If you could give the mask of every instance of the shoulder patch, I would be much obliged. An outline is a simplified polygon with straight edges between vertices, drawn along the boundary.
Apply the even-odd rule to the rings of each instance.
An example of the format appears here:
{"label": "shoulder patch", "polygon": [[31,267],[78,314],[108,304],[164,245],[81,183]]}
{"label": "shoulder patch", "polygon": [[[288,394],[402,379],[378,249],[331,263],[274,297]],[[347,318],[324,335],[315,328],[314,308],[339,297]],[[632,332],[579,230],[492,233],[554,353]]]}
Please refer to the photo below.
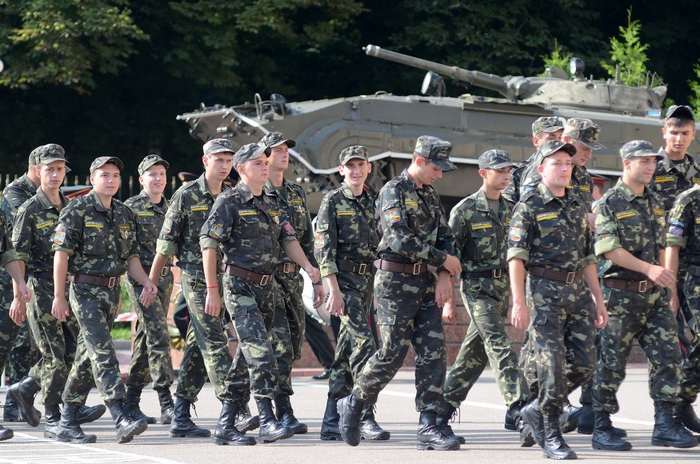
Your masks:
{"label": "shoulder patch", "polygon": [[163,224],[162,229],[165,233],[169,233],[171,232],[173,223],[172,219],[165,219]]}
{"label": "shoulder patch", "polygon": [[509,233],[509,240],[514,242],[518,242],[522,239],[523,229],[518,227],[511,227]]}
{"label": "shoulder patch", "polygon": [[209,234],[211,237],[216,239],[220,238],[220,237],[223,232],[223,227],[218,224],[214,224],[210,227]]}
{"label": "shoulder patch", "polygon": [[316,234],[315,235],[315,248],[318,249],[322,249],[326,246],[327,240],[327,235],[324,233],[318,233]]}
{"label": "shoulder patch", "polygon": [[329,226],[329,224],[328,223],[324,223],[322,224],[317,224],[316,229],[317,232],[324,232],[328,230]]}
{"label": "shoulder patch", "polygon": [[402,219],[401,212],[399,208],[391,208],[389,209],[388,209],[384,212],[386,221],[391,224],[397,223],[401,221],[402,221]]}

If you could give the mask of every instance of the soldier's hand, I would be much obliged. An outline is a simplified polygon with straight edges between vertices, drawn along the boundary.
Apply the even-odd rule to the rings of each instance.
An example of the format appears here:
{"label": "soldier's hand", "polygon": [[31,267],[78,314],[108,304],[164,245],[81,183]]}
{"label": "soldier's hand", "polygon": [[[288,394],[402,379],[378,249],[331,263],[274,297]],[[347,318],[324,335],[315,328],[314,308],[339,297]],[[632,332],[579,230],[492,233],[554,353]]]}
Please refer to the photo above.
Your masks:
{"label": "soldier's hand", "polygon": [[517,303],[514,303],[511,310],[511,324],[516,328],[523,331],[527,330],[530,323],[530,316],[529,311],[526,305]]}
{"label": "soldier's hand", "polygon": [[449,271],[450,276],[454,276],[460,274],[462,269],[460,261],[457,257],[448,254],[445,261],[442,266],[448,273]]}
{"label": "soldier's hand", "polygon": [[19,298],[20,300],[25,303],[30,301],[32,296],[31,290],[29,288],[26,284],[25,282],[21,282],[18,284]]}
{"label": "soldier's hand", "polygon": [[599,329],[605,327],[608,322],[608,313],[604,303],[602,302],[596,302],[596,308],[595,327]]}
{"label": "soldier's hand", "polygon": [[213,317],[218,317],[220,313],[221,308],[221,304],[219,291],[218,286],[214,288],[208,288],[206,297],[205,302],[205,314],[209,315]]}
{"label": "soldier's hand", "polygon": [[313,304],[314,308],[319,308],[324,301],[325,297],[325,290],[321,282],[313,285],[314,297]]}
{"label": "soldier's hand", "polygon": [[673,288],[676,284],[676,279],[674,274],[672,271],[661,266],[651,265],[647,275],[658,286],[662,287]]}
{"label": "soldier's hand", "polygon": [[12,320],[16,325],[21,326],[26,319],[26,303],[20,299],[16,298],[12,302],[10,308],[9,315]]}
{"label": "soldier's hand", "polygon": [[66,322],[67,318],[69,314],[69,308],[67,303],[65,297],[54,297],[52,305],[52,315],[62,322]]}
{"label": "soldier's hand", "polygon": [[310,266],[305,267],[304,270],[308,275],[312,282],[313,283],[314,283],[318,282],[321,277],[319,269],[309,265]]}
{"label": "soldier's hand", "polygon": [[139,298],[139,301],[146,307],[150,306],[155,300],[157,296],[158,290],[156,286],[152,283],[149,280],[144,286]]}
{"label": "soldier's hand", "polygon": [[453,288],[451,279],[449,275],[445,272],[441,272],[438,274],[438,278],[435,291],[435,300],[438,307],[443,307],[446,303],[452,299],[453,295]]}
{"label": "soldier's hand", "polygon": [[678,295],[674,292],[670,299],[670,306],[673,312],[674,316],[677,316],[678,312],[680,308],[680,304]]}
{"label": "soldier's hand", "polygon": [[334,316],[340,316],[345,315],[344,296],[341,291],[335,291],[331,290],[328,295],[328,299],[326,308],[329,313]]}
{"label": "soldier's hand", "polygon": [[455,323],[457,320],[457,313],[455,305],[453,300],[449,300],[443,307],[442,312],[442,318],[444,322],[449,323]]}

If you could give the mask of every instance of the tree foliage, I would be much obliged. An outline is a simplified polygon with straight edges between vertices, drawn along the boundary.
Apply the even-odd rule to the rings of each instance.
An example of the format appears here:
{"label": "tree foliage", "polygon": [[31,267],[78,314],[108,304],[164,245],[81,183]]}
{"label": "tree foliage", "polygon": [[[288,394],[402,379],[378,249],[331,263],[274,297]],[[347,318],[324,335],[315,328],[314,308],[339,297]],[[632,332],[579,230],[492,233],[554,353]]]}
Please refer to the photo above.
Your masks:
{"label": "tree foliage", "polygon": [[[563,70],[570,75],[569,68],[569,63],[573,55],[572,53],[563,51],[563,47],[555,39],[553,48],[551,53],[546,56],[541,56],[542,60],[543,60],[545,69],[552,67],[556,67]],[[548,73],[544,72],[539,75],[544,78]]]}

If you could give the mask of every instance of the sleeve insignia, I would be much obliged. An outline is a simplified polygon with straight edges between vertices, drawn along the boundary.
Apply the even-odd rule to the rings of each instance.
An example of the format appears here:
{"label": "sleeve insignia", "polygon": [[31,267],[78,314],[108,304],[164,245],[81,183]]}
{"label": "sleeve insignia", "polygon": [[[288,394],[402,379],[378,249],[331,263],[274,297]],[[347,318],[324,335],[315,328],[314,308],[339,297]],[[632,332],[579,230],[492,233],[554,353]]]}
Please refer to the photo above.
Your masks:
{"label": "sleeve insignia", "polygon": [[523,229],[518,227],[511,227],[509,233],[509,240],[514,242],[518,242],[522,239]]}
{"label": "sleeve insignia", "polygon": [[326,234],[324,233],[319,233],[315,234],[315,248],[318,249],[323,249],[326,245]]}
{"label": "sleeve insignia", "polygon": [[210,228],[209,232],[209,236],[216,239],[220,238],[223,232],[223,228],[221,225],[217,224],[213,224]]}
{"label": "sleeve insignia", "polygon": [[296,232],[292,225],[288,222],[288,221],[284,223],[283,228],[287,234],[292,235],[296,235]]}
{"label": "sleeve insignia", "polygon": [[676,236],[682,236],[683,234],[683,229],[680,227],[672,225],[671,227],[670,225],[669,232],[670,234]]}
{"label": "sleeve insignia", "polygon": [[56,230],[54,237],[54,244],[59,245],[63,245],[65,242],[66,236],[66,232],[62,230]]}
{"label": "sleeve insignia", "polygon": [[165,219],[162,228],[163,232],[168,233],[170,233],[172,229],[173,221],[170,219]]}
{"label": "sleeve insignia", "polygon": [[391,208],[387,210],[386,210],[384,214],[386,219],[388,223],[393,224],[402,221],[401,212],[399,208]]}

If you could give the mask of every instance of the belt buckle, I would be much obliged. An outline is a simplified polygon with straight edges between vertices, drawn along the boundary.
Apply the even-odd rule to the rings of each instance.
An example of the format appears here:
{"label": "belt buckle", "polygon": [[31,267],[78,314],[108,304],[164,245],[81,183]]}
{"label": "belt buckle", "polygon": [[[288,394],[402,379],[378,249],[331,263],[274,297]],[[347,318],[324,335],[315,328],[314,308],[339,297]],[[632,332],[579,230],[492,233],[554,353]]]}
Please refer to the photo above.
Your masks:
{"label": "belt buckle", "polygon": [[116,283],[116,279],[118,279],[114,276],[110,277],[109,276],[108,288],[112,288],[114,287]]}
{"label": "belt buckle", "polygon": [[289,273],[293,272],[293,267],[292,263],[283,263],[283,270],[282,268],[283,273]]}
{"label": "belt buckle", "polygon": [[270,281],[271,275],[263,275],[260,281],[260,285],[264,286],[268,284]]}
{"label": "belt buckle", "polygon": [[641,281],[637,284],[639,284],[638,292],[643,293],[647,291],[648,287],[648,280],[643,280],[645,281]]}
{"label": "belt buckle", "polygon": [[502,276],[502,269],[498,268],[500,269],[494,269],[492,272],[492,277],[495,278],[501,278]]}
{"label": "belt buckle", "polygon": [[364,275],[367,271],[367,264],[365,263],[361,263],[359,266],[358,272],[356,272],[360,275]]}
{"label": "belt buckle", "polygon": [[421,264],[419,263],[414,263],[413,266],[412,275],[419,275],[421,271]]}
{"label": "belt buckle", "polygon": [[168,266],[164,266],[161,271],[160,276],[162,277],[166,277],[170,271],[170,269]]}
{"label": "belt buckle", "polygon": [[567,275],[565,283],[569,284],[573,284],[575,280],[576,276],[576,271],[572,272],[568,272]]}

